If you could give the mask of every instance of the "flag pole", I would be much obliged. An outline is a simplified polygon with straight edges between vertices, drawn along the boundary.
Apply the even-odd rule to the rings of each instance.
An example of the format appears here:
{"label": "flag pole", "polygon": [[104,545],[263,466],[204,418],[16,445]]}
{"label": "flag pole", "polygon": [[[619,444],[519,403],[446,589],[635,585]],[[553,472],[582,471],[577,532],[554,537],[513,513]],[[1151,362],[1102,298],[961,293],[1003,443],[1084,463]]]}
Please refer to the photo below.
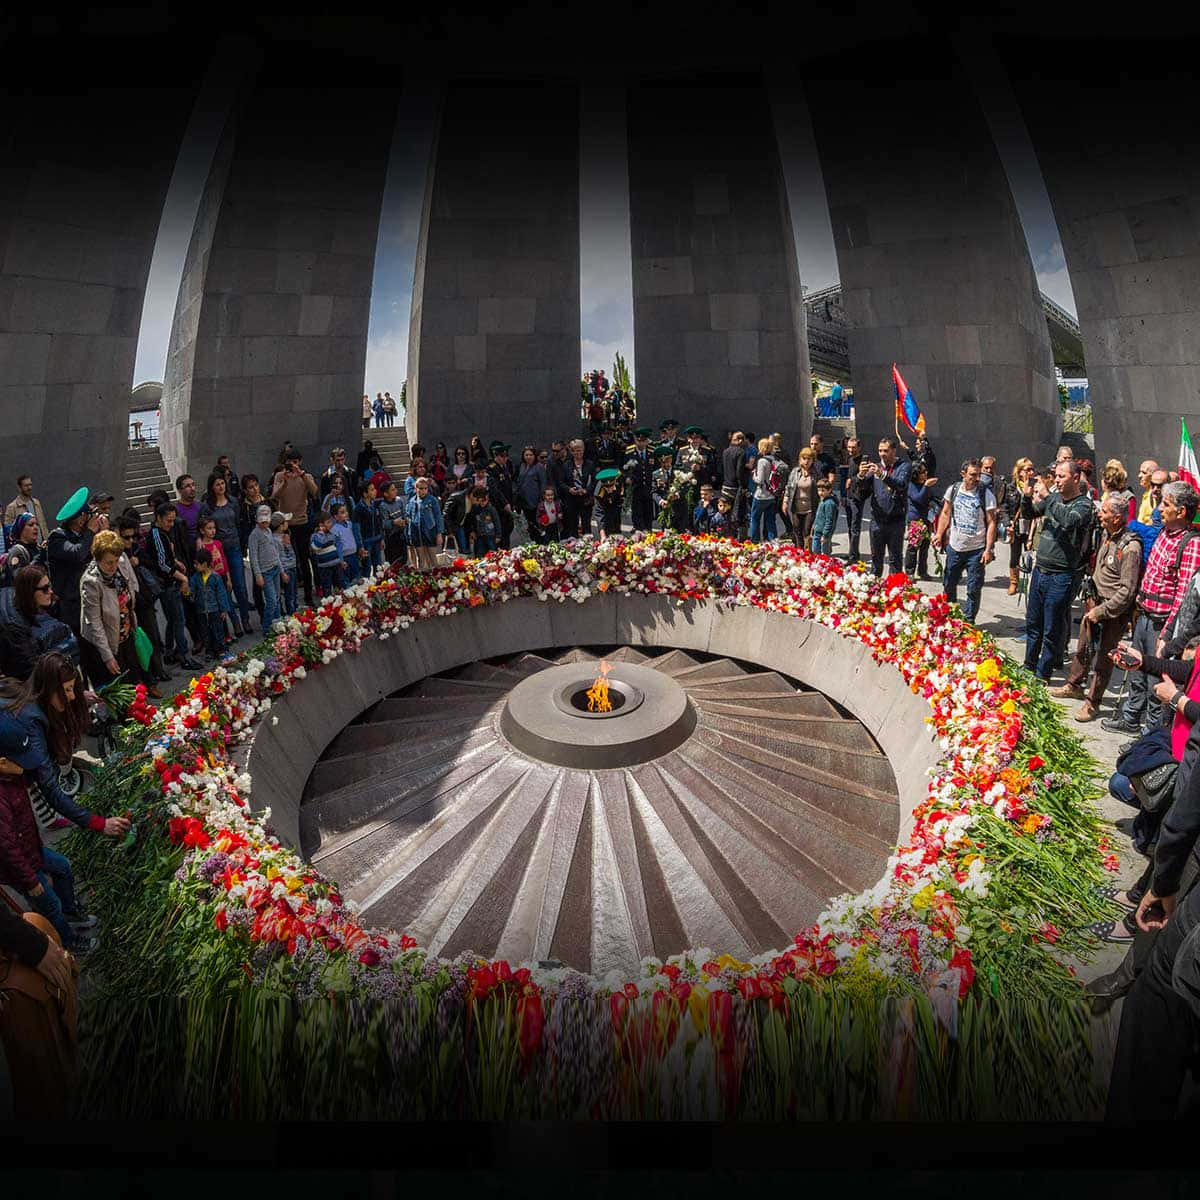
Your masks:
{"label": "flag pole", "polygon": [[896,436],[899,445],[906,453],[910,453],[910,448],[904,441],[899,429],[899,416],[896,412],[894,424]]}

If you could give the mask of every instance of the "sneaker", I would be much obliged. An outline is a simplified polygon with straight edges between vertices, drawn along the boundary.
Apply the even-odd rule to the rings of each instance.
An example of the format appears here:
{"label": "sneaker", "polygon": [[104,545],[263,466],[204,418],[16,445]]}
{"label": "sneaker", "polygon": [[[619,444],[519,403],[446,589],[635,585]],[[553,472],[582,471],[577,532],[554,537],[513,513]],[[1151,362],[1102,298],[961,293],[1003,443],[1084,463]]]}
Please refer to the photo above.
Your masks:
{"label": "sneaker", "polygon": [[1083,689],[1076,685],[1065,683],[1060,686],[1050,689],[1050,695],[1059,698],[1084,699],[1086,694]]}
{"label": "sneaker", "polygon": [[185,670],[193,671],[202,669],[202,664],[190,657],[184,657],[179,660],[178,665]]}
{"label": "sneaker", "polygon": [[100,939],[94,935],[84,934],[75,938],[67,948],[70,953],[77,958],[84,957],[99,947]]}
{"label": "sneaker", "polygon": [[70,925],[76,930],[89,930],[94,928],[99,924],[99,920],[96,916],[82,912],[75,914],[65,914]]}
{"label": "sneaker", "polygon": [[1127,734],[1137,737],[1141,736],[1142,732],[1140,725],[1128,722],[1118,717],[1114,717],[1101,720],[1101,727],[1110,732]]}

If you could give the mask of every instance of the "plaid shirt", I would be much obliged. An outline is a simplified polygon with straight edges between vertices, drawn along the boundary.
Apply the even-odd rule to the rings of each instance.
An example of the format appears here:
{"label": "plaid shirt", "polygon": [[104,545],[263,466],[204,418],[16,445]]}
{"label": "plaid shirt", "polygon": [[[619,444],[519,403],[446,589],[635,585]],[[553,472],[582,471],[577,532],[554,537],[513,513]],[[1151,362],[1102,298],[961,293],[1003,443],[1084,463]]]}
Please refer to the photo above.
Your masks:
{"label": "plaid shirt", "polygon": [[1193,536],[1184,546],[1177,575],[1174,569],[1179,550],[1179,541],[1192,527],[1175,529],[1163,529],[1155,541],[1144,572],[1138,596],[1139,607],[1152,618],[1164,618],[1167,624],[1174,618],[1192,578],[1200,567],[1200,537]]}

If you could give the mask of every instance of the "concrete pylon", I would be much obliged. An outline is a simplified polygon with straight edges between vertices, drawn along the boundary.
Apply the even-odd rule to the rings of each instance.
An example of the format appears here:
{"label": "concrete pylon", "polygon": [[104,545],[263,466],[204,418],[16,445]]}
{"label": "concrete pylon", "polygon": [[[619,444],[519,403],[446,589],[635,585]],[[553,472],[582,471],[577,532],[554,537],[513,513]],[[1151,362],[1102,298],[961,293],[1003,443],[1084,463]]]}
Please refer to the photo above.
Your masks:
{"label": "concrete pylon", "polygon": [[549,431],[575,427],[578,420],[580,366],[578,88],[574,84],[453,82],[445,92],[418,243],[409,344],[406,420],[410,441],[464,443],[474,434],[515,443],[514,458],[523,442],[544,445]]}
{"label": "concrete pylon", "polygon": [[[281,53],[267,62],[252,91],[234,107],[210,171],[188,253],[171,338],[163,398],[161,441],[169,472],[207,473],[220,453],[230,454],[236,470],[264,473],[286,439],[303,453],[309,470],[322,466],[332,445],[358,446],[370,299],[381,204],[395,117],[395,92],[363,87],[351,76],[329,79],[327,62],[312,66]],[[323,79],[320,89],[299,83],[308,77]]]}
{"label": "concrete pylon", "polygon": [[1062,425],[1051,348],[1029,252],[1007,179],[981,109],[949,46],[926,39],[863,47],[854,54],[852,78],[847,78],[845,61],[816,64],[804,76],[829,204],[846,316],[858,431],[871,455],[880,436],[894,433],[895,413],[891,366],[896,362],[926,418],[927,430],[947,483],[957,478],[960,460],[991,452],[1007,472],[1018,455],[1051,455]]}
{"label": "concrete pylon", "polygon": [[5,90],[0,240],[0,506],[16,495],[16,475],[29,472],[50,521],[66,497],[81,484],[122,495],[134,365],[144,294],[164,199],[195,90],[197,63],[182,54],[169,86],[110,86],[113,80],[144,78],[144,55],[154,56],[143,42],[105,39],[102,50],[85,39],[50,36],[11,39],[4,47]]}
{"label": "concrete pylon", "polygon": [[630,87],[628,102],[628,146],[634,305],[635,373],[640,419],[656,426],[665,417],[702,425],[720,449],[727,429],[751,430],[760,437],[778,430],[792,454],[811,428],[812,410],[807,341],[794,241],[767,93],[759,78],[714,79],[710,82],[643,81]]}
{"label": "concrete pylon", "polygon": [[[1063,56],[1060,43],[1001,42],[998,47],[1012,79],[1054,209],[1082,332],[1097,461],[1119,456],[1133,475],[1139,460],[1151,457],[1170,468],[1178,461],[1181,416],[1193,432],[1200,427],[1200,129],[1196,124],[1195,39],[1141,46],[1132,56],[1124,43],[1071,39],[1071,55]],[[1078,81],[1080,63],[1087,63],[1087,82]]]}

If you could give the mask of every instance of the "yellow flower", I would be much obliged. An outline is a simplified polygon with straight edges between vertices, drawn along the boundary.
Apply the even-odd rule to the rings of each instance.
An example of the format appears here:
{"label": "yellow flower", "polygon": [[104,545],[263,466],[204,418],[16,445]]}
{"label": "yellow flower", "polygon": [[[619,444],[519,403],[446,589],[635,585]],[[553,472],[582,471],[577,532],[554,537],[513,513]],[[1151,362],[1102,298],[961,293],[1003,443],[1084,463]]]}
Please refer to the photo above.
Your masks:
{"label": "yellow flower", "polygon": [[1028,834],[1035,834],[1040,826],[1041,820],[1037,814],[1030,814],[1022,824],[1022,830]]}
{"label": "yellow flower", "polygon": [[697,1032],[702,1034],[706,1028],[707,1018],[707,1010],[708,990],[698,983],[692,987],[688,997],[688,1008]]}
{"label": "yellow flower", "polygon": [[976,666],[976,677],[978,682],[985,685],[995,682],[999,679],[1001,671],[1000,664],[995,658],[989,657]]}
{"label": "yellow flower", "polygon": [[542,573],[540,564],[534,559],[530,558],[521,561],[524,572],[534,577],[540,577]]}
{"label": "yellow flower", "polygon": [[968,869],[971,863],[977,860],[981,860],[983,856],[973,853],[963,859],[960,864],[961,869]]}
{"label": "yellow flower", "polygon": [[733,968],[745,973],[752,969],[750,964],[741,962],[728,953],[722,955],[716,960],[717,964],[723,968]]}
{"label": "yellow flower", "polygon": [[1005,715],[1013,715],[1017,710],[1015,702],[1011,700],[1007,700],[1004,704],[1000,706],[1000,712]]}
{"label": "yellow flower", "polygon": [[933,901],[934,888],[932,883],[927,885],[912,897],[912,906],[914,910],[920,911],[929,907]]}
{"label": "yellow flower", "polygon": [[266,879],[270,882],[272,882],[283,874],[274,864],[268,866],[265,875]]}

